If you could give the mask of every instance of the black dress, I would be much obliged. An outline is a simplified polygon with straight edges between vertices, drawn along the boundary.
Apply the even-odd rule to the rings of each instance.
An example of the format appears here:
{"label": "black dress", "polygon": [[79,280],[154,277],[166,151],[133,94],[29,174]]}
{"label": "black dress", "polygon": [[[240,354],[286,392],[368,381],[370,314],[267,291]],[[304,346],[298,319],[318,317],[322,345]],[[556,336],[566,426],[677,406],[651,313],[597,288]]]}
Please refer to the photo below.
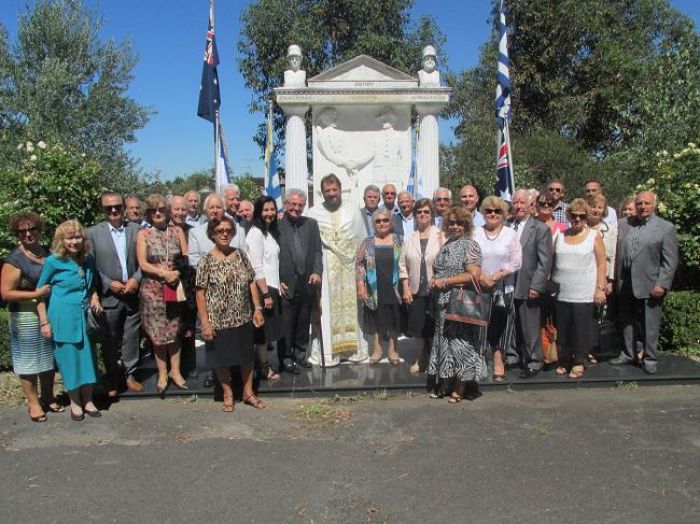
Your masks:
{"label": "black dress", "polygon": [[370,334],[378,334],[382,340],[390,340],[392,332],[396,336],[400,330],[400,304],[393,285],[393,245],[377,245],[375,247],[375,260],[377,280],[377,308],[375,312],[365,307],[365,318],[366,328]]}

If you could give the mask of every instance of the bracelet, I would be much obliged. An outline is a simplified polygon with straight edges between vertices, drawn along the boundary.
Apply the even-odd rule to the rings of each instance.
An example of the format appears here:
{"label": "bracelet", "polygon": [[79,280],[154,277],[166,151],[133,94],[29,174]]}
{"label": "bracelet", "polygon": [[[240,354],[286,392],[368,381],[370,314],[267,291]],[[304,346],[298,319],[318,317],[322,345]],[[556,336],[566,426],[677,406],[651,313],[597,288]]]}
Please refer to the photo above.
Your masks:
{"label": "bracelet", "polygon": [[47,320],[46,322],[40,323],[40,327],[42,327],[50,324],[49,323]]}
{"label": "bracelet", "polygon": [[597,286],[596,289],[600,291],[605,291],[606,287],[607,286],[603,285],[601,286]]}
{"label": "bracelet", "polygon": [[255,310],[258,311],[263,311],[264,308],[263,307],[258,305],[259,306],[255,306]]}
{"label": "bracelet", "polygon": [[263,299],[270,298],[271,296],[269,289],[267,292],[261,294]]}
{"label": "bracelet", "polygon": [[207,324],[206,326],[202,326],[202,331],[206,330],[211,328],[211,324]]}

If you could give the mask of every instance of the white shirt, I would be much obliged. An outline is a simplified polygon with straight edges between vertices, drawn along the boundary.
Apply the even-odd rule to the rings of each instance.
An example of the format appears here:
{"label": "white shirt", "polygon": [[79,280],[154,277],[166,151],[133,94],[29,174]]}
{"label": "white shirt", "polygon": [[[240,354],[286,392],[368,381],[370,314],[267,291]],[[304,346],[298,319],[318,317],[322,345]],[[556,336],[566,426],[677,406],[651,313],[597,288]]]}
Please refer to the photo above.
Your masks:
{"label": "white shirt", "polygon": [[528,216],[525,220],[518,222],[513,222],[512,226],[514,230],[517,223],[517,230],[516,232],[519,243],[521,238],[521,237],[526,225],[527,225],[528,221],[529,220],[533,219],[532,217]]}
{"label": "white shirt", "polygon": [[609,226],[613,228],[617,228],[618,226],[618,219],[616,210],[612,207],[608,205],[607,212],[608,210],[607,217],[604,218],[604,222],[606,222]]}
{"label": "white shirt", "polygon": [[122,282],[126,282],[128,279],[128,274],[126,258],[126,231],[124,225],[120,228],[115,228],[109,223],[109,229],[116,251],[122,272]]}
{"label": "white shirt", "polygon": [[516,231],[504,225],[496,237],[492,233],[488,233],[489,237],[483,227],[475,228],[474,239],[480,246],[482,254],[482,264],[481,269],[484,274],[490,276],[500,270],[512,273],[496,285],[495,294],[502,292],[509,293],[514,292],[514,278],[513,273],[521,267],[522,259],[522,251]]}
{"label": "white shirt", "polygon": [[412,231],[413,233],[415,225],[414,222],[414,216],[412,213],[409,217],[405,217],[402,212],[400,213],[401,221],[402,219],[403,233],[404,237],[408,236]]}
{"label": "white shirt", "polygon": [[278,289],[280,285],[279,272],[279,257],[280,249],[278,244],[270,232],[266,237],[258,227],[252,226],[246,237],[247,249],[250,261],[255,273],[254,280],[260,280],[265,279],[268,286]]}
{"label": "white shirt", "polygon": [[472,215],[472,222],[474,227],[481,227],[485,224],[485,220],[482,213],[475,209]]}

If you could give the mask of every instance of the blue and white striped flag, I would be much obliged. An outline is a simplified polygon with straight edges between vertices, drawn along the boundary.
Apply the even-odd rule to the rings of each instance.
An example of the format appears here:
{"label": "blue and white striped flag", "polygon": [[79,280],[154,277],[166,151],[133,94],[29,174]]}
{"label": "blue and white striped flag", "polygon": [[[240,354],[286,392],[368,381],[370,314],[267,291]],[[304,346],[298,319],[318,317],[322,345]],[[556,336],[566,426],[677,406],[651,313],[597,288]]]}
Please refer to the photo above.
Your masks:
{"label": "blue and white striped flag", "polygon": [[222,124],[219,122],[217,126],[216,143],[217,147],[216,148],[217,152],[215,170],[215,186],[217,194],[221,194],[222,188],[230,182],[230,178],[231,172],[228,161],[228,150],[225,141]]}
{"label": "blue and white striped flag", "polygon": [[276,155],[274,149],[274,140],[272,118],[272,101],[270,101],[267,125],[265,157],[265,185],[265,194],[275,199],[278,209],[282,210],[282,199],[281,188],[278,171],[278,165]]}
{"label": "blue and white striped flag", "polygon": [[411,163],[409,176],[406,191],[410,193],[415,199],[419,198],[416,193],[418,188],[418,184],[416,178],[417,174],[416,157],[416,147],[418,136],[418,122],[416,122],[411,131]]}
{"label": "blue and white striped flag", "polygon": [[503,6],[503,0],[501,0],[499,14],[499,44],[496,97],[495,103],[496,107],[496,114],[499,131],[499,141],[497,153],[497,181],[495,191],[497,195],[506,200],[510,201],[514,192],[514,179],[512,155],[509,132],[509,123],[511,116],[511,109],[509,67],[506,22]]}

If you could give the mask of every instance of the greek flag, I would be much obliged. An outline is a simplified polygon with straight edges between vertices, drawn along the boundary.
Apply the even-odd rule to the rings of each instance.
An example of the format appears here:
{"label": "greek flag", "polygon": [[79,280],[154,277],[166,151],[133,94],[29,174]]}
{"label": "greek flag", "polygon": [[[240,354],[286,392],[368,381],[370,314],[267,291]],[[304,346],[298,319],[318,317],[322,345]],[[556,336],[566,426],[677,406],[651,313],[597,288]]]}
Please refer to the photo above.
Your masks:
{"label": "greek flag", "polygon": [[215,185],[217,194],[221,194],[221,189],[230,182],[230,178],[231,170],[228,161],[228,150],[225,141],[222,124],[219,122],[217,126],[216,141],[216,149],[217,151],[215,169]]}
{"label": "greek flag", "polygon": [[419,121],[416,121],[415,125],[412,129],[411,136],[412,140],[411,149],[411,166],[406,190],[417,200],[418,199],[423,198],[423,186],[422,179],[418,175],[417,164],[416,160],[420,126]]}
{"label": "greek flag", "polygon": [[275,199],[278,209],[282,210],[282,199],[281,188],[278,171],[278,165],[276,155],[274,149],[274,140],[272,118],[272,102],[270,102],[268,114],[266,138],[266,145],[264,161],[265,165],[265,194]]}
{"label": "greek flag", "polygon": [[499,133],[497,159],[497,173],[496,194],[505,200],[510,201],[514,191],[514,179],[511,146],[509,132],[509,123],[511,116],[511,107],[509,69],[506,22],[503,6],[503,0],[501,0],[499,14],[499,47],[497,73],[497,83],[495,104]]}

